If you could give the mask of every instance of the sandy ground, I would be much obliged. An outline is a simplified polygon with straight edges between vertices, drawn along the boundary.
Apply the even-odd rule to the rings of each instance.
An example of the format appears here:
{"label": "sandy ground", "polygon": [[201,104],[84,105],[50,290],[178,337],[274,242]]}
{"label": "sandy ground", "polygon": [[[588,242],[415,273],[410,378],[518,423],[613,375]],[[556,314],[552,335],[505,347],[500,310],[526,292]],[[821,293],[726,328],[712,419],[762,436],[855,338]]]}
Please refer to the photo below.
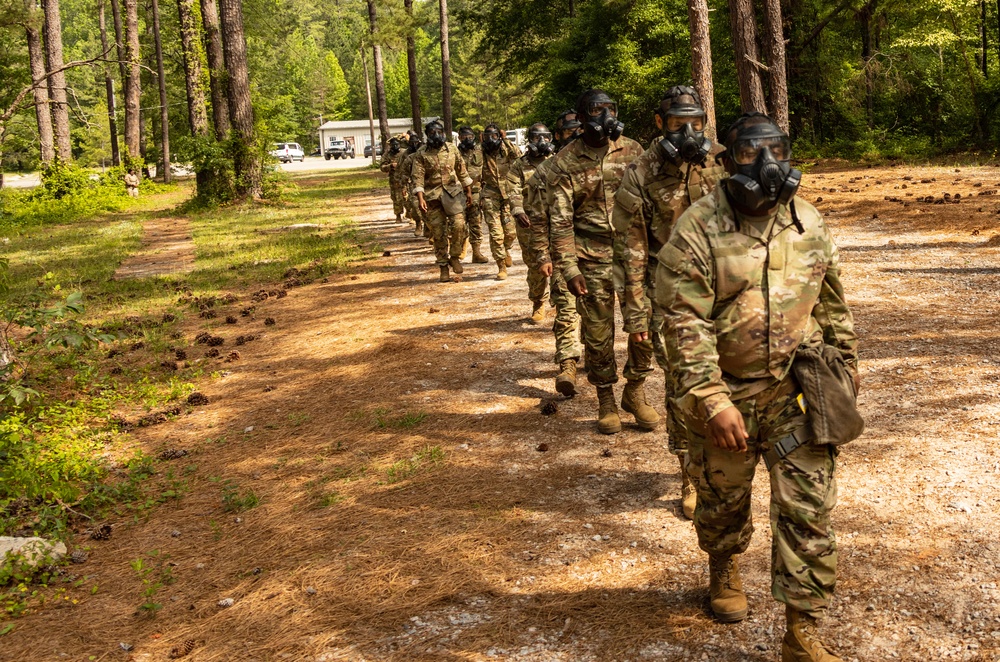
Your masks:
{"label": "sandy ground", "polygon": [[[708,609],[706,559],[679,510],[679,475],[662,430],[644,434],[630,424],[614,438],[595,433],[596,394],[581,378],[582,394],[568,401],[554,395],[551,324],[532,326],[520,260],[505,283],[493,281],[494,265],[468,265],[461,283],[439,284],[427,242],[393,221],[384,189],[352,199],[359,225],[379,237],[389,255],[277,298],[269,297],[236,327],[199,319],[188,331],[209,330],[225,338],[224,357],[239,333],[262,336],[240,347],[241,360],[219,365],[222,377],[201,387],[211,402],[171,422],[134,432],[150,453],[182,448],[188,456],[161,464],[159,480],[184,476],[185,496],[158,507],[145,519],[113,521],[111,538],[93,542],[82,529],[75,547],[89,551],[88,561],[68,569],[84,583],[59,604],[51,603],[16,621],[16,631],[0,639],[0,660],[162,660],[185,653],[189,660],[510,660],[515,661],[778,660],[784,610],[770,598],[767,476],[760,467],[753,510],[758,529],[743,562],[751,614],[739,625],[716,624]],[[846,660],[1000,660],[1000,551],[997,425],[1000,420],[997,298],[1000,171],[995,168],[896,168],[841,170],[829,166],[808,172],[801,195],[824,211],[841,248],[845,286],[861,337],[865,436],[842,451],[838,469],[840,499],[834,517],[841,553],[839,585],[823,635]],[[144,584],[129,562],[139,557],[174,578],[155,591],[156,618],[140,614]],[[239,513],[225,510],[223,494],[253,490],[261,505]],[[649,386],[662,413],[662,375],[656,374]],[[539,404],[555,401],[557,413],[543,417]],[[239,293],[232,313],[248,305],[249,293]],[[206,347],[192,343],[188,352],[196,361]]]}

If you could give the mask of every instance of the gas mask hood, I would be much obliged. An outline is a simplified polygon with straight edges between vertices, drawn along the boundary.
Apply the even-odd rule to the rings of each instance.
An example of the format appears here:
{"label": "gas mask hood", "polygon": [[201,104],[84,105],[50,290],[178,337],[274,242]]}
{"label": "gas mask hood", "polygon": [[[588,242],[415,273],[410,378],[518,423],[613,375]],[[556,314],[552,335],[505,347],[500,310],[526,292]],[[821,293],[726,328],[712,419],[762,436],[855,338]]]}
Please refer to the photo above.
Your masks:
{"label": "gas mask hood", "polygon": [[425,132],[427,137],[426,144],[429,149],[437,149],[441,147],[445,144],[444,129],[442,125],[436,122],[431,122],[425,128]]}
{"label": "gas mask hood", "polygon": [[[587,106],[578,108],[578,117],[582,116],[586,119],[583,123],[583,133],[585,142],[593,146],[602,145],[607,141],[616,141],[623,133],[625,125],[617,119],[617,104],[604,92],[592,95],[586,102]],[[603,106],[599,115],[592,114],[596,109]]]}
{"label": "gas mask hood", "polygon": [[482,143],[484,151],[490,154],[496,153],[500,148],[502,144],[502,140],[499,135],[499,133],[485,132],[483,136],[483,141]]}
{"label": "gas mask hood", "polygon": [[728,148],[728,156],[736,166],[736,172],[726,180],[727,191],[736,203],[749,210],[760,210],[789,203],[797,191],[801,182],[802,172],[790,166],[790,142],[787,135],[775,126],[767,123],[761,123],[742,129]]}

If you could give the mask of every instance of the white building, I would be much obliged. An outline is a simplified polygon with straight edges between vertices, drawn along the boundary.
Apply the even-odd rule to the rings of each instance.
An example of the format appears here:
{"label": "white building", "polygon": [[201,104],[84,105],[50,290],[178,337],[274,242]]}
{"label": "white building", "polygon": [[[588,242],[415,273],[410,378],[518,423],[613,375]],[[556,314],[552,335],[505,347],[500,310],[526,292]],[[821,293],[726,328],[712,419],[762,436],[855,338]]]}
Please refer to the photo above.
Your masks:
{"label": "white building", "polygon": [[[328,148],[333,139],[343,139],[355,147],[356,157],[362,157],[364,153],[364,148],[371,144],[371,134],[369,120],[328,121],[319,127],[319,140],[322,150]],[[389,135],[395,135],[409,131],[412,127],[412,118],[393,118],[388,120]],[[376,143],[380,141],[378,120],[375,120],[375,137]],[[425,124],[436,118],[432,117],[423,119]]]}

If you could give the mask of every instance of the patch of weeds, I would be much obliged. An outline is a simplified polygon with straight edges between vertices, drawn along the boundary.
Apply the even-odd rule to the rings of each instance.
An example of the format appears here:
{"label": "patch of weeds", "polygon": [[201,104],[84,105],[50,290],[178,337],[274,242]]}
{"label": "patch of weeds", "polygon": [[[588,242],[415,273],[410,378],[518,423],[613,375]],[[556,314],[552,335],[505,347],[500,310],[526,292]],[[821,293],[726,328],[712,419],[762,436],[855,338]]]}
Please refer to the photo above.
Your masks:
{"label": "patch of weeds", "polygon": [[444,451],[438,446],[425,446],[411,458],[397,461],[388,468],[386,474],[387,483],[392,484],[410,478],[419,472],[441,464],[445,458]]}
{"label": "patch of weeds", "polygon": [[163,554],[158,550],[153,550],[144,556],[131,561],[130,565],[137,575],[143,588],[143,603],[138,607],[139,611],[153,617],[164,605],[155,601],[156,594],[166,585],[173,583],[172,567],[167,562],[169,555]]}
{"label": "patch of weeds", "polygon": [[311,416],[304,413],[295,412],[288,414],[287,419],[292,425],[297,427],[311,420]]}
{"label": "patch of weeds", "polygon": [[318,507],[323,508],[330,507],[343,501],[346,497],[334,491],[321,495],[317,502]]}
{"label": "patch of weeds", "polygon": [[404,412],[398,415],[393,415],[391,410],[387,408],[376,408],[371,413],[374,426],[381,429],[410,429],[415,427],[427,419],[427,413],[422,411],[412,412]]}
{"label": "patch of weeds", "polygon": [[226,481],[223,485],[222,494],[222,499],[224,510],[228,512],[240,512],[254,508],[260,503],[260,497],[250,488],[244,491],[240,490],[239,486],[230,481]]}
{"label": "patch of weeds", "polygon": [[31,562],[22,554],[9,554],[0,565],[0,607],[8,617],[15,618],[28,613],[31,603],[44,603],[46,599],[45,590],[58,576],[58,567],[50,557],[46,556]]}

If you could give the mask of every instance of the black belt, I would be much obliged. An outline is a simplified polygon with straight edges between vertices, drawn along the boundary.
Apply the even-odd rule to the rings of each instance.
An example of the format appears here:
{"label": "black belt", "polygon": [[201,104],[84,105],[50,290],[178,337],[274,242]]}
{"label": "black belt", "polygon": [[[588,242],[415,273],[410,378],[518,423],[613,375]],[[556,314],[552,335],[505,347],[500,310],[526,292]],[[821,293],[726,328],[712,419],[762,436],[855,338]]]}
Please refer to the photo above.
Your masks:
{"label": "black belt", "polygon": [[574,234],[581,237],[585,238],[597,243],[610,246],[613,245],[613,237],[608,233],[587,230],[578,228],[574,228]]}
{"label": "black belt", "polygon": [[764,458],[769,471],[781,460],[799,447],[812,441],[814,437],[809,426],[805,426],[778,440],[771,449],[764,453]]}

